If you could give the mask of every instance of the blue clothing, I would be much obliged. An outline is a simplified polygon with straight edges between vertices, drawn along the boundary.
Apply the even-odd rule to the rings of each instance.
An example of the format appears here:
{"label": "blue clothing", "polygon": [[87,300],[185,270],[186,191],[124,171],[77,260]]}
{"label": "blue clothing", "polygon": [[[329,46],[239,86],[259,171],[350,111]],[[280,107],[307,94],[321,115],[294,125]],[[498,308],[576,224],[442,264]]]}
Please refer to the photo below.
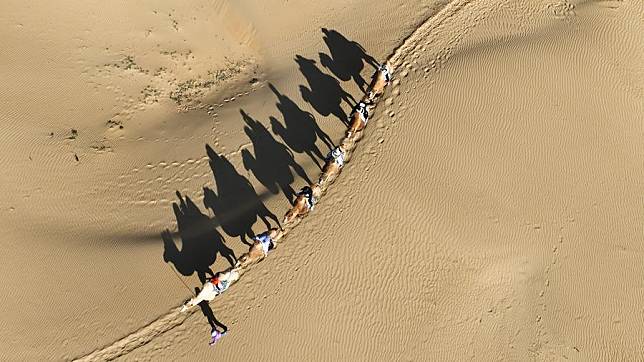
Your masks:
{"label": "blue clothing", "polygon": [[224,291],[228,288],[228,281],[221,281],[220,279],[219,283],[215,284],[214,285],[215,289],[220,293]]}
{"label": "blue clothing", "polygon": [[262,248],[263,251],[265,255],[269,253],[268,252],[273,241],[269,234],[268,233],[264,233],[254,237],[253,239],[257,241],[261,244]]}

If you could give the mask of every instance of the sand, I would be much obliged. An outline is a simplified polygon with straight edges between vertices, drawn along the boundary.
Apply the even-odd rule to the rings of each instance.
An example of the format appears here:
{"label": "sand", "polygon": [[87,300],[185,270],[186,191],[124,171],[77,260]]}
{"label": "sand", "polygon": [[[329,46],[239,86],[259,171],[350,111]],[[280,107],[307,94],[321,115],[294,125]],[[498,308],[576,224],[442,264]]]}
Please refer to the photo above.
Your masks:
{"label": "sand", "polygon": [[[266,360],[338,359],[343,360],[563,360],[643,359],[642,210],[642,123],[644,88],[641,3],[623,1],[577,2],[464,1],[368,2],[240,1],[191,1],[187,3],[109,4],[87,2],[3,4],[0,19],[3,28],[0,167],[0,222],[4,255],[0,333],[3,360],[70,360],[87,356],[133,360],[261,359]],[[344,126],[334,113],[348,113],[351,103],[336,99],[362,96],[359,82],[321,59],[319,53],[343,57],[328,46],[320,28],[335,29],[380,62],[394,54],[395,80],[374,112],[363,140],[339,179],[314,210],[271,255],[211,305],[215,317],[231,331],[214,348],[207,345],[210,326],[200,311],[183,315],[174,312],[192,289],[200,284],[195,267],[169,246],[192,246],[192,257],[216,270],[227,268],[226,249],[238,256],[247,249],[239,233],[263,231],[273,218],[255,210],[260,203],[280,220],[289,205],[288,194],[319,174],[317,149],[323,154],[344,135]],[[359,74],[368,79],[374,68],[365,63]]]}

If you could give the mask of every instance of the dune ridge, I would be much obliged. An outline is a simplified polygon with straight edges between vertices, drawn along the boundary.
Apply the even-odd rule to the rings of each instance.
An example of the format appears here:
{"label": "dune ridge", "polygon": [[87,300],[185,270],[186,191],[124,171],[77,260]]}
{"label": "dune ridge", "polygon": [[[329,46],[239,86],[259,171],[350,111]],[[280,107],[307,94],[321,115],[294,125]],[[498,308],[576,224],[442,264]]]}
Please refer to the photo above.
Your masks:
{"label": "dune ridge", "polygon": [[[614,0],[476,0],[367,1],[245,0],[192,0],[180,6],[172,2],[105,4],[64,0],[63,6],[38,0],[28,5],[8,0],[0,19],[5,34],[0,73],[4,78],[0,155],[0,221],[4,254],[0,335],[0,359],[13,360],[362,360],[641,360],[644,317],[642,301],[644,155],[642,151],[644,102],[643,3]],[[276,226],[299,187],[314,183],[325,154],[348,132],[342,114],[359,100],[376,59],[387,59],[396,77],[371,113],[362,142],[322,200],[303,222],[283,223],[289,238],[220,298],[182,314],[179,306],[209,272],[235,266],[254,234]],[[206,345],[212,328],[229,332],[214,348]]]}
{"label": "dune ridge", "polygon": [[[131,334],[103,348],[73,360],[78,361],[89,361],[112,360],[128,353],[135,349],[152,341],[155,337],[180,325],[190,314],[195,313],[195,308],[186,313],[181,313],[180,307],[176,307],[167,314],[159,318],[150,324]],[[396,68],[400,66],[401,59],[413,53],[418,47],[418,42],[425,38],[426,34],[444,22],[472,1],[470,0],[457,0],[449,3],[437,13],[426,20],[419,26],[396,48],[392,52],[385,62],[390,65],[393,83],[395,78]],[[344,139],[338,144],[347,145],[346,162],[350,162],[351,156],[361,138],[360,136],[355,141]],[[298,219],[295,224],[284,229],[284,235],[280,243],[283,243],[290,231],[299,224],[302,219]],[[372,108],[376,109],[385,95],[381,95],[374,103]],[[324,183],[322,189],[323,196],[326,192],[331,183]],[[240,277],[250,269],[245,269],[240,275]]]}

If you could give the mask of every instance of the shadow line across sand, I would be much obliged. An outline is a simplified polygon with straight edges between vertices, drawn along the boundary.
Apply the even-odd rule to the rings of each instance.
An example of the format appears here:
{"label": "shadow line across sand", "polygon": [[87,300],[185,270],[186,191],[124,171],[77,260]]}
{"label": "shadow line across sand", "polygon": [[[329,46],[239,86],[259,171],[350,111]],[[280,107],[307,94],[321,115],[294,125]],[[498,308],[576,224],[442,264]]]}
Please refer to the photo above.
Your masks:
{"label": "shadow line across sand", "polygon": [[[228,159],[206,144],[206,151],[215,182],[215,189],[203,187],[204,206],[214,214],[213,219],[201,212],[191,199],[178,193],[179,203],[174,203],[173,208],[182,242],[182,248],[178,249],[169,231],[165,230],[161,235],[164,242],[164,261],[172,263],[182,275],[187,276],[197,273],[202,284],[206,281],[206,274],[215,275],[210,268],[219,254],[227,259],[231,266],[235,265],[237,259],[232,250],[226,246],[223,238],[217,230],[218,225],[229,237],[239,237],[244,244],[251,245],[250,240],[255,234],[252,228],[258,219],[262,220],[267,230],[272,227],[271,221],[281,228],[278,218],[266,207],[248,179],[239,173]],[[273,194],[281,193],[292,203],[296,193],[291,185],[295,180],[293,172],[308,184],[312,184],[303,167],[296,162],[293,152],[306,154],[321,169],[324,155],[317,145],[318,139],[330,150],[335,147],[333,141],[318,125],[314,116],[301,108],[290,98],[269,83],[269,87],[277,99],[275,106],[282,116],[283,124],[276,117],[269,117],[270,128],[285,144],[277,141],[266,126],[240,108],[240,114],[244,124],[244,131],[251,141],[253,153],[247,149],[240,151],[244,168],[254,174],[255,178]],[[319,69],[314,60],[297,55],[295,60],[308,84],[299,86],[302,97],[322,116],[334,115],[347,124],[347,115],[341,107],[342,101],[352,108],[356,100],[343,89],[337,79]],[[366,89],[366,83],[360,75],[366,61],[372,65],[377,64],[358,43],[350,41],[335,30],[322,29],[325,41],[331,52],[331,57],[320,52],[320,62],[339,78],[345,81],[354,80],[362,90]],[[199,307],[213,330],[220,328],[225,332],[228,328],[217,320],[208,303],[202,302]]]}
{"label": "shadow line across sand", "polygon": [[[285,120],[283,124],[273,117],[269,119],[272,128],[291,149],[276,141],[265,126],[240,110],[246,125],[246,131],[253,143],[254,155],[247,152],[244,163],[268,189],[270,193],[257,194],[247,178],[238,173],[225,156],[218,154],[207,144],[206,149],[215,180],[216,190],[204,188],[204,206],[215,214],[214,218],[204,214],[190,198],[177,192],[178,202],[173,203],[173,210],[179,231],[174,234],[166,229],[160,234],[164,246],[163,261],[173,264],[180,273],[187,276],[197,273],[201,281],[212,274],[211,266],[220,254],[232,265],[236,259],[233,251],[226,245],[223,237],[216,228],[221,227],[226,235],[239,238],[246,243],[248,237],[253,236],[252,225],[260,218],[269,229],[273,220],[279,227],[279,220],[263,203],[262,199],[281,191],[291,202],[294,192],[290,185],[293,181],[292,168],[300,178],[310,183],[304,169],[294,161],[292,152],[305,153],[319,166],[318,160],[325,158],[315,143],[318,138],[331,150],[333,142],[320,128],[312,115],[304,111],[294,102],[271,85],[271,89],[279,101],[275,104]],[[312,60],[297,56],[301,70],[311,88],[300,86],[305,99],[323,116],[333,114],[346,123],[346,115],[340,106],[343,101],[350,106],[356,102],[351,95],[345,92],[333,76],[323,73]],[[110,360],[125,355],[184,322],[192,313],[183,313],[176,308],[149,324],[123,338],[80,358],[85,361]],[[357,65],[346,73],[341,73],[342,57],[332,50],[331,61],[323,57],[326,66],[335,69],[334,74],[344,80],[348,73],[356,82],[361,82],[354,77]],[[205,302],[200,309],[211,327],[227,330],[226,326],[215,318],[215,314]],[[262,164],[268,160],[281,162],[280,174],[269,174],[273,171]],[[173,238],[178,234],[182,242],[180,250]]]}

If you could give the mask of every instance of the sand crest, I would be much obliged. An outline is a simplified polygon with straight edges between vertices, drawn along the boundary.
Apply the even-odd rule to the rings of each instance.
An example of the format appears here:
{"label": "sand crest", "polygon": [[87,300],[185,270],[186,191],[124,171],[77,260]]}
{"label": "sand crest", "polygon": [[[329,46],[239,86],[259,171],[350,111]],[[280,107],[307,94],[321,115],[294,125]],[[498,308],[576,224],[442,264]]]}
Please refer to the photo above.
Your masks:
{"label": "sand crest", "polygon": [[[331,359],[486,360],[637,360],[642,359],[642,234],[642,126],[644,77],[640,2],[487,1],[347,2],[207,2],[140,4],[3,4],[0,20],[4,29],[2,62],[3,91],[0,164],[2,244],[5,252],[0,356],[8,360],[75,359],[97,351],[114,351],[97,359],[157,360],[236,359],[289,360]],[[231,264],[226,255],[245,253],[250,234],[261,232],[281,218],[294,192],[319,175],[321,156],[341,140],[346,129],[341,117],[364,92],[364,82],[374,70],[367,57],[391,60],[397,76],[372,115],[365,135],[344,171],[314,210],[267,259],[252,267],[239,283],[209,305],[214,318],[231,331],[213,349],[207,345],[210,323],[201,310],[181,315],[175,310],[190,294],[175,273],[192,289],[205,269],[223,270]]]}

